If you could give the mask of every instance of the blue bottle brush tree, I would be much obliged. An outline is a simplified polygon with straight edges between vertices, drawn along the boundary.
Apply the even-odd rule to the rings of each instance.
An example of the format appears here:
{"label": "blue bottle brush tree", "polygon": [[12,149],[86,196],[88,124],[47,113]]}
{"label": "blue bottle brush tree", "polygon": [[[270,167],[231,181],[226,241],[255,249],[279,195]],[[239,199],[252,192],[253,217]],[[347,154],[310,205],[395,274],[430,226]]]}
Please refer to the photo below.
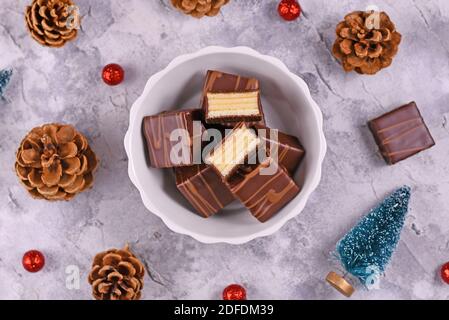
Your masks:
{"label": "blue bottle brush tree", "polygon": [[[356,278],[368,288],[374,288],[378,283],[380,275],[384,272],[397,246],[407,213],[410,196],[410,188],[407,186],[403,186],[390,195],[385,200],[372,210],[338,242],[336,246],[335,254],[345,271]],[[327,278],[328,282],[343,294],[349,296],[353,293],[354,289],[351,284],[334,272],[330,272]]]}

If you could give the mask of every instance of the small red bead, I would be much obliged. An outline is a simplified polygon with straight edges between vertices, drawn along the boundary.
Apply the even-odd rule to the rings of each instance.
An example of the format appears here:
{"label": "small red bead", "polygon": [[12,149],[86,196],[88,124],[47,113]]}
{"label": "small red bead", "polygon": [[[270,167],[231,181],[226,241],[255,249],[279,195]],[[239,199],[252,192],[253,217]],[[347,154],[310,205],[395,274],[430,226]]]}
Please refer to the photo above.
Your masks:
{"label": "small red bead", "polygon": [[296,0],[283,0],[279,3],[278,8],[278,12],[281,17],[285,20],[288,21],[292,21],[296,19],[300,16],[301,12],[301,8],[299,4]]}
{"label": "small red bead", "polygon": [[44,267],[45,263],[45,258],[43,254],[39,251],[35,250],[31,250],[27,252],[23,255],[22,262],[23,266],[27,271],[35,273],[39,271]]}
{"label": "small red bead", "polygon": [[124,70],[120,65],[113,63],[114,64],[109,64],[104,67],[102,73],[102,77],[104,82],[110,86],[114,86],[119,84],[124,80],[124,76],[125,74]]}
{"label": "small red bead", "polygon": [[441,274],[442,280],[448,284],[449,284],[449,262],[448,262],[444,264],[441,269]]}
{"label": "small red bead", "polygon": [[231,284],[224,289],[223,294],[223,300],[246,300],[246,292],[245,288],[240,285],[236,284]]}

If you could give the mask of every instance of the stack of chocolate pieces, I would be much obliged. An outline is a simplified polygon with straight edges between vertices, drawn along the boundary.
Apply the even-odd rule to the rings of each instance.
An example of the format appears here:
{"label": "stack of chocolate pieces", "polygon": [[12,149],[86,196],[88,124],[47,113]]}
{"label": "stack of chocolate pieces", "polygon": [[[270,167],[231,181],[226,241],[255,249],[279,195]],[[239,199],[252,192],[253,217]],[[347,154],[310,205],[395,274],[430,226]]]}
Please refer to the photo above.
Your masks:
{"label": "stack of chocolate pieces", "polygon": [[[264,222],[271,218],[300,192],[300,188],[292,178],[304,156],[305,151],[296,137],[266,127],[260,95],[259,80],[252,78],[247,78],[217,71],[208,71],[203,89],[200,108],[167,112],[145,117],[143,122],[144,134],[146,139],[149,159],[151,166],[157,168],[174,168],[177,188],[191,204],[199,215],[206,218],[215,214],[232,202],[237,199],[260,221]],[[227,134],[212,148],[204,144],[203,134],[206,129],[217,129]]]}

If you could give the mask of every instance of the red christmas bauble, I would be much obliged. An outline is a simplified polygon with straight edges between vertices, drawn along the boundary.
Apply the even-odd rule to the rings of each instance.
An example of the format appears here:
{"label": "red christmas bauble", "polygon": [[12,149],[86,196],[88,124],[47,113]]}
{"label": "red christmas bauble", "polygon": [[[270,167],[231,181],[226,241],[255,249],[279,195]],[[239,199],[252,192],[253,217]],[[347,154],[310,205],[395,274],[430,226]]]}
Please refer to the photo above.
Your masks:
{"label": "red christmas bauble", "polygon": [[236,284],[231,284],[224,289],[223,294],[223,300],[246,300],[246,292],[245,288],[240,285]]}
{"label": "red christmas bauble", "polygon": [[441,269],[441,274],[442,280],[448,284],[449,284],[449,262],[448,262],[444,264]]}
{"label": "red christmas bauble", "polygon": [[43,254],[39,251],[35,250],[30,250],[23,255],[22,262],[23,266],[27,271],[32,272],[37,272],[39,271],[44,267],[45,263],[45,258]]}
{"label": "red christmas bauble", "polygon": [[278,12],[281,17],[285,20],[287,21],[291,21],[296,19],[300,16],[301,12],[301,8],[299,4],[296,0],[283,0],[279,3],[278,8]]}
{"label": "red christmas bauble", "polygon": [[119,84],[124,80],[124,76],[125,74],[124,70],[120,65],[113,63],[114,64],[109,64],[104,67],[102,73],[102,77],[104,82],[110,86],[114,86]]}

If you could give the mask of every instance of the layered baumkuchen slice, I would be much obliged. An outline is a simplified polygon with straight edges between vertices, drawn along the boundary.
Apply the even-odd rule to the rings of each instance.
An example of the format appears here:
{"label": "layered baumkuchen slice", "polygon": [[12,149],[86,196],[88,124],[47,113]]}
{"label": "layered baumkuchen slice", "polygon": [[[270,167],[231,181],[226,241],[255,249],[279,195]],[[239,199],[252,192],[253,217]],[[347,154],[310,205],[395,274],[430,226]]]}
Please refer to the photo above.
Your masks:
{"label": "layered baumkuchen slice", "polygon": [[242,121],[247,122],[251,125],[258,122],[264,123],[263,111],[262,111],[258,80],[254,78],[248,78],[236,75],[210,70],[207,73],[203,90],[202,101],[202,107],[204,114],[205,122],[209,124],[220,124],[228,126],[232,126]]}

